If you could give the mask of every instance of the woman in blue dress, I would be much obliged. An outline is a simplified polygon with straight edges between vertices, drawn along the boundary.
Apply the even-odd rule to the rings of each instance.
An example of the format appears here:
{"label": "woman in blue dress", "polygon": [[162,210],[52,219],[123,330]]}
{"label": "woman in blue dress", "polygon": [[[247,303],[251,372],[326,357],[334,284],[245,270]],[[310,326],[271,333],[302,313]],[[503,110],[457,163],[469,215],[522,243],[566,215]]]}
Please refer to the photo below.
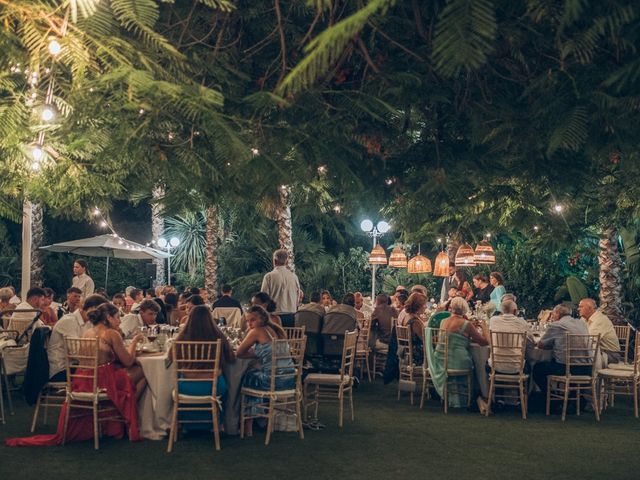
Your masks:
{"label": "woman in blue dress", "polygon": [[500,272],[490,272],[490,283],[494,288],[490,295],[491,302],[495,305],[497,311],[499,312],[500,307],[502,299],[502,297],[506,292],[504,285],[504,278]]}
{"label": "woman in blue dress", "polygon": [[[220,371],[217,380],[217,394],[222,400],[222,404],[224,409],[224,398],[228,389],[226,380],[222,373],[222,366],[226,363],[232,363],[234,359],[233,350],[227,338],[215,323],[210,308],[205,305],[193,306],[190,312],[184,329],[175,340],[180,341],[214,341],[221,340]],[[207,379],[212,375],[208,372],[189,372],[189,378],[202,378],[202,381],[186,381],[178,380],[178,392],[186,395],[201,396],[211,395],[212,389],[212,381]],[[180,412],[181,420],[199,421],[203,422],[202,428],[210,428],[211,417],[210,413],[196,411],[190,412]],[[196,362],[191,368],[198,370],[198,366]],[[211,364],[203,364],[202,368],[209,368]],[[190,425],[190,429],[199,429]]]}
{"label": "woman in blue dress", "polygon": [[[282,327],[273,322],[265,309],[257,304],[248,309],[246,315],[249,331],[237,351],[237,357],[242,358],[258,358],[261,367],[247,371],[243,380],[243,387],[267,391],[271,389],[272,353],[273,340],[280,339],[286,339],[286,334]],[[278,377],[275,387],[276,390],[284,390],[294,388],[296,379],[295,370],[291,359],[282,359],[280,364],[276,365]],[[245,431],[248,436],[252,436],[252,420],[248,419],[245,425]],[[257,403],[261,401],[257,398],[249,397],[249,403]],[[288,349],[287,344],[281,347]],[[290,376],[286,375],[291,372]]]}

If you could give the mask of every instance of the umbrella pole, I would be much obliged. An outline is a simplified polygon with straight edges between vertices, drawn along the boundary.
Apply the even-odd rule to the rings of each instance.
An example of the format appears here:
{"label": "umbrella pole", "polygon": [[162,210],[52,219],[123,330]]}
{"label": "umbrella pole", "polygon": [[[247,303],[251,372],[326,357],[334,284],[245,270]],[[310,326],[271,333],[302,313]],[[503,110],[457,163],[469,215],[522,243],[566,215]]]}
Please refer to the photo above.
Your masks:
{"label": "umbrella pole", "polygon": [[106,270],[105,285],[105,289],[108,293],[108,286],[109,268],[109,256],[107,256],[106,259]]}

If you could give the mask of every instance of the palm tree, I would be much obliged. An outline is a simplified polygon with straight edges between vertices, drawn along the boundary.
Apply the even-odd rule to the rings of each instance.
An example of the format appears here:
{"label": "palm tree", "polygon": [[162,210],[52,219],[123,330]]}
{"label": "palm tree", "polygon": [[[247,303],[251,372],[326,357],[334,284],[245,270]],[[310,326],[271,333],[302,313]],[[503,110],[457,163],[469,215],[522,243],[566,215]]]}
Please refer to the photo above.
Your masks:
{"label": "palm tree", "polygon": [[218,260],[217,256],[218,250],[217,246],[218,238],[220,234],[219,230],[218,213],[216,205],[210,205],[206,211],[206,235],[205,258],[205,287],[211,299],[216,298],[218,287],[218,278],[217,274],[218,264]]}
{"label": "palm tree", "polygon": [[[164,236],[164,219],[162,215],[162,207],[160,203],[161,200],[164,195],[164,190],[161,185],[157,185],[152,191],[152,196],[153,200],[151,204],[152,238],[156,240]],[[156,277],[154,283],[155,286],[160,286],[165,284],[165,263],[164,259],[156,259],[152,262],[156,265]]]}

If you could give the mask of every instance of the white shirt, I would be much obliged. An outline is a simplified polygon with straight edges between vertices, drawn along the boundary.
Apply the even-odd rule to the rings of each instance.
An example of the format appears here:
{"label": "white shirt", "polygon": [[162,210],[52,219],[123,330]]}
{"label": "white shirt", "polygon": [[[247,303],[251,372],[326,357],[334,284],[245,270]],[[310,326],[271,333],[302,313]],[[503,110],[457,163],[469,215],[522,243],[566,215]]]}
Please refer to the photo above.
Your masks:
{"label": "white shirt", "polygon": [[276,314],[283,313],[294,313],[297,311],[300,288],[298,277],[292,272],[284,266],[276,266],[272,271],[265,274],[261,286],[261,290],[267,293],[276,304]]}
{"label": "white shirt", "polygon": [[9,301],[9,303],[17,305],[21,303],[21,299],[18,296],[14,295]]}
{"label": "white shirt", "polygon": [[[23,320],[28,321],[33,320],[36,315],[36,312],[16,312],[12,314],[10,322],[9,321],[8,329],[12,330],[18,330],[21,334],[28,325],[18,328],[12,324],[13,320],[17,320],[21,321]],[[34,309],[34,307],[25,301],[17,305],[16,310],[27,309]],[[32,331],[40,327],[45,326],[41,320],[37,320],[33,327]]]}
{"label": "white shirt", "polygon": [[600,334],[600,345],[602,350],[612,352],[620,352],[620,344],[611,320],[603,313],[598,308],[587,321],[586,320],[590,336],[591,335],[596,335]]}
{"label": "white shirt", "polygon": [[63,316],[54,326],[49,341],[47,349],[49,364],[49,378],[64,370],[66,365],[65,342],[64,338],[71,337],[76,338],[83,337],[84,333],[92,326],[90,322],[84,322],[79,309],[74,312]]}
{"label": "white shirt", "polygon": [[[501,315],[492,317],[489,322],[490,331],[495,332],[522,333],[526,333],[526,340],[528,348],[532,348],[534,343],[533,336],[527,323],[524,319],[511,314],[503,314]],[[500,364],[495,369],[501,373],[518,373],[518,368],[517,363],[512,364],[507,362],[496,362]],[[501,353],[509,355],[513,354],[516,355],[520,353],[520,350],[516,348],[496,348]],[[491,358],[489,358],[489,365],[491,365]]]}
{"label": "white shirt", "polygon": [[120,328],[126,338],[130,338],[135,330],[138,328],[144,327],[145,325],[140,315],[138,314],[128,314],[123,317],[120,326]]}
{"label": "white shirt", "polygon": [[83,300],[94,293],[95,288],[93,280],[85,273],[74,277],[72,281],[72,286],[78,288],[82,291],[82,298]]}

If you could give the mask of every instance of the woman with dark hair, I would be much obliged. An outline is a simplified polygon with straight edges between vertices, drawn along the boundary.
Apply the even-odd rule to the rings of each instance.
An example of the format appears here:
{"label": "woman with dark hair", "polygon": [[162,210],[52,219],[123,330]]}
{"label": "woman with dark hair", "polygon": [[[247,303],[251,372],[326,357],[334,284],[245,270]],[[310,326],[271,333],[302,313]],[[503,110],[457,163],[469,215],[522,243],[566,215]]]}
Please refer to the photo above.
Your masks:
{"label": "woman with dark hair", "polygon": [[277,306],[276,304],[266,292],[258,292],[253,295],[251,299],[251,306],[260,306],[266,310],[270,317],[270,321],[276,324],[281,326],[282,324],[281,320],[279,316],[274,314],[276,310]]}
{"label": "woman with dark hair", "polygon": [[423,348],[424,342],[424,331],[425,325],[422,316],[426,310],[427,298],[425,295],[419,292],[414,292],[409,297],[405,305],[405,309],[406,315],[404,324],[410,327],[412,336],[412,351],[413,363],[416,365],[422,365],[424,358],[424,352]]}
{"label": "woman with dark hair", "polygon": [[72,287],[79,288],[82,292],[82,300],[83,300],[94,293],[95,287],[93,280],[87,273],[88,265],[85,259],[79,258],[73,262],[73,270],[74,276],[72,282]]}
{"label": "woman with dark hair", "polygon": [[181,318],[180,323],[181,325],[188,321],[189,316],[192,309],[196,306],[200,306],[205,305],[205,301],[200,295],[196,294],[191,294],[193,295],[189,296],[185,303],[185,315]]}
{"label": "woman with dark hair", "polygon": [[181,313],[178,307],[178,302],[179,296],[174,292],[169,292],[164,294],[164,300],[167,313],[167,320],[170,325],[175,326],[180,324]]}
{"label": "woman with dark hair", "polygon": [[157,324],[165,324],[169,323],[167,317],[167,311],[165,303],[161,298],[157,297],[152,299],[154,301],[159,305],[160,309],[157,316],[156,321]]}
{"label": "woman with dark hair", "polygon": [[[136,345],[142,339],[142,335],[137,335],[127,349],[124,344],[119,331],[120,317],[119,309],[101,296],[92,295],[84,302],[82,310],[93,325],[82,337],[90,339],[98,339],[98,359],[97,386],[104,391],[126,423],[130,441],[142,440],[138,428],[137,398],[147,384],[140,367],[135,365]],[[62,444],[64,434],[65,418],[69,413],[66,404],[61,410],[56,435],[40,435],[24,438],[7,439],[5,443],[9,446],[45,446]],[[68,419],[66,442],[83,441],[93,438],[92,415],[72,416]],[[122,421],[106,421],[101,423],[101,432],[109,436],[121,438],[124,434]],[[88,370],[86,378],[77,377],[73,378],[73,389],[77,392],[92,392],[94,383]],[[81,370],[76,370],[75,374],[83,374]]]}
{"label": "woman with dark hair", "polygon": [[463,269],[457,268],[455,274],[458,283],[457,288],[460,293],[458,294],[461,296],[467,301],[470,301],[473,297],[473,290],[467,280],[467,275],[461,270]]}
{"label": "woman with dark hair", "polygon": [[[238,358],[252,358],[257,357],[260,361],[260,369],[254,369],[247,371],[243,380],[243,386],[254,389],[265,390],[271,389],[272,347],[274,339],[286,339],[286,335],[282,327],[272,321],[267,311],[262,306],[254,305],[247,310],[246,317],[250,329],[237,351]],[[293,388],[295,384],[295,372],[292,361],[288,359],[277,365],[277,375],[287,375],[278,378],[276,382],[276,390],[283,390]],[[252,436],[252,420],[247,420],[245,424],[245,430],[248,436]],[[255,399],[256,404],[261,400]]]}
{"label": "woman with dark hair", "polygon": [[500,272],[490,272],[490,283],[494,288],[490,295],[491,302],[495,305],[497,311],[499,311],[501,303],[502,297],[506,292],[504,285],[504,278]]}
{"label": "woman with dark hair", "polygon": [[[180,341],[201,341],[214,342],[221,339],[220,370],[226,362],[231,364],[235,358],[232,348],[228,340],[216,324],[208,305],[199,305],[192,308],[185,326],[183,330],[175,340]],[[201,364],[195,363],[189,367],[194,370],[184,377],[187,378],[202,378],[202,381],[184,381],[178,380],[178,392],[186,395],[203,396],[211,395],[212,389],[212,383],[209,373],[196,371],[200,369],[209,368],[209,364]],[[181,420],[200,421],[208,424],[211,420],[210,412],[181,412]],[[217,380],[217,394],[223,398],[226,394],[228,389],[226,380],[220,371]],[[178,357],[181,352],[177,351]]]}

